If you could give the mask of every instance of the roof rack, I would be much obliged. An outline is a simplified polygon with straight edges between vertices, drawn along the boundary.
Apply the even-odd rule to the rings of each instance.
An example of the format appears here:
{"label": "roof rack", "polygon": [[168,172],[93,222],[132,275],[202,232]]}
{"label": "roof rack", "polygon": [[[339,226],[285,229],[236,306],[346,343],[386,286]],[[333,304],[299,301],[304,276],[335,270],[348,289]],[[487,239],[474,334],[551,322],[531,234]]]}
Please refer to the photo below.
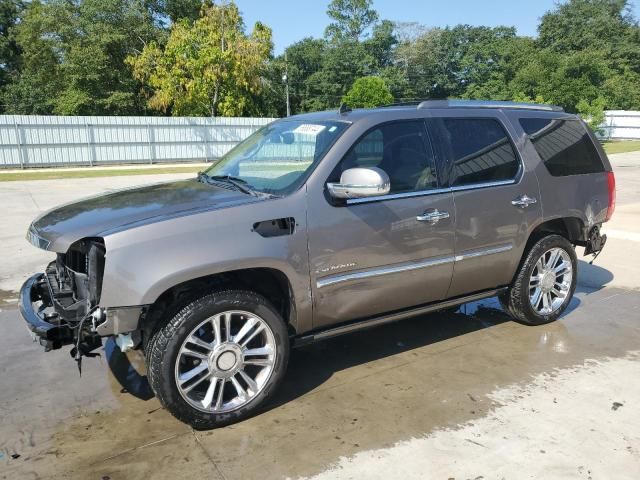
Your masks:
{"label": "roof rack", "polygon": [[417,103],[417,109],[444,108],[484,108],[507,109],[517,109],[538,110],[560,112],[564,112],[563,108],[559,106],[544,104],[505,101],[490,101],[468,100],[451,100],[446,99],[442,100],[428,100]]}

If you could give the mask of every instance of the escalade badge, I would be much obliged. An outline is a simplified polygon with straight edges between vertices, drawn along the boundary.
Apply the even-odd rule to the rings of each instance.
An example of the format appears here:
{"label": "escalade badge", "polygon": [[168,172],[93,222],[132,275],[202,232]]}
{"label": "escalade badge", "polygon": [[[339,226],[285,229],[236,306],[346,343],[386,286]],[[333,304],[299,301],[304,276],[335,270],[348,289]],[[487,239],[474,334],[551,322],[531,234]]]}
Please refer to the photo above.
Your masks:
{"label": "escalade badge", "polygon": [[332,265],[316,270],[316,274],[319,274],[326,273],[338,270],[343,270],[343,269],[356,267],[358,265],[355,263],[348,263],[346,264],[342,264]]}

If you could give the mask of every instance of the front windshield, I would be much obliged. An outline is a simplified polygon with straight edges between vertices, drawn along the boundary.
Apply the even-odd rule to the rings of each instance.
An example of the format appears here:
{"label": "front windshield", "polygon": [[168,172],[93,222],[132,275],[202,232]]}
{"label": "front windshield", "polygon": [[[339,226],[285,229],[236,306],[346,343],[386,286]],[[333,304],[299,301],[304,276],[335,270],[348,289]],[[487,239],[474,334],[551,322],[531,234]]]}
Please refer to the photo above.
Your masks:
{"label": "front windshield", "polygon": [[241,181],[252,190],[269,194],[280,195],[288,194],[300,186],[313,165],[321,159],[329,148],[348,126],[346,122],[322,121],[282,120],[265,126],[240,143],[204,172],[210,177],[231,177]]}

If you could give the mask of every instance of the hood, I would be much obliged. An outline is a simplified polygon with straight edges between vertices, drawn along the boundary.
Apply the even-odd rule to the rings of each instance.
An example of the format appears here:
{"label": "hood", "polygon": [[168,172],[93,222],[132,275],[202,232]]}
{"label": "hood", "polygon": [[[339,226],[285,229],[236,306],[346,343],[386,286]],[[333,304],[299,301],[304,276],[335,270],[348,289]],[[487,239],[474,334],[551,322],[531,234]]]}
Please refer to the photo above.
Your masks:
{"label": "hood", "polygon": [[122,190],[90,198],[53,209],[40,216],[32,223],[27,236],[30,242],[39,247],[58,252],[66,252],[71,244],[85,237],[96,237],[149,222],[159,221],[172,217],[262,200],[238,191],[199,182],[195,179],[157,184],[137,188]]}

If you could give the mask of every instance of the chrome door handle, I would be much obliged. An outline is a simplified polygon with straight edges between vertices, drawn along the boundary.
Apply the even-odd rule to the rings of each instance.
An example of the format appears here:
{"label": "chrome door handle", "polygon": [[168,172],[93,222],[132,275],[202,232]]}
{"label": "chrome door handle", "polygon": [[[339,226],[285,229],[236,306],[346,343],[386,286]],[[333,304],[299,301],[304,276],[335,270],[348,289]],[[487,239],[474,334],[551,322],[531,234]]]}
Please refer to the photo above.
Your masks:
{"label": "chrome door handle", "polygon": [[537,199],[536,199],[525,194],[518,197],[511,201],[512,205],[523,209],[529,207],[529,206],[537,203]]}
{"label": "chrome door handle", "polygon": [[417,221],[423,222],[427,222],[433,225],[439,222],[440,220],[449,218],[450,216],[448,212],[444,211],[440,211],[436,209],[432,209],[425,211],[422,215],[418,215],[416,218]]}

